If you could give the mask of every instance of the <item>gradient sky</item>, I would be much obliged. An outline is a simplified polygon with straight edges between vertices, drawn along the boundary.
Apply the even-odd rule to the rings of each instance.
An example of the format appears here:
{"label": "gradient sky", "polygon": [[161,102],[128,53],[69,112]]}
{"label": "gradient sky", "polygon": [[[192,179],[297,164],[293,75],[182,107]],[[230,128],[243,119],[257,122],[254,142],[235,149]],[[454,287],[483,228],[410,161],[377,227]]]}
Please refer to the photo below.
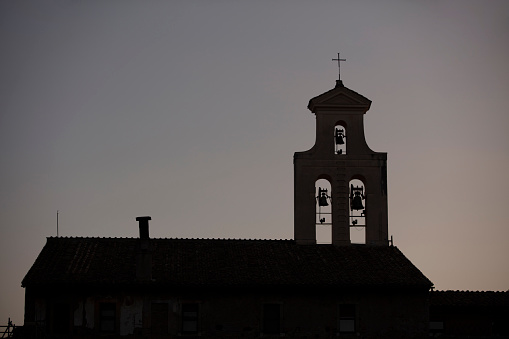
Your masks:
{"label": "gradient sky", "polygon": [[314,144],[315,118],[306,108],[309,99],[332,88],[337,77],[336,52],[348,60],[341,67],[344,85],[374,101],[365,117],[366,140],[373,150],[388,153],[389,233],[406,256],[435,284],[436,289],[509,290],[509,66],[509,1],[226,1],[0,1],[0,232],[0,324],[4,324],[9,316],[22,325],[24,296],[21,281],[49,237],[56,235],[56,211],[60,210],[60,236],[137,237],[136,216],[151,215],[150,235],[156,237],[293,239],[293,152],[308,150]]}

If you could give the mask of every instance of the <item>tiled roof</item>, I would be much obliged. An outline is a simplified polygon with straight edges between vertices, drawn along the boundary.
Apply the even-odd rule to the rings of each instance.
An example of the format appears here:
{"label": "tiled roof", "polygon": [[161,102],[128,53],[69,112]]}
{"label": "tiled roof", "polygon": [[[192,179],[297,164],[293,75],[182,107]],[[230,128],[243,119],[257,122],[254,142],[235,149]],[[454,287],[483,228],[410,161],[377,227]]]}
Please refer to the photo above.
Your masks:
{"label": "tiled roof", "polygon": [[446,291],[434,291],[430,293],[430,304],[433,306],[459,306],[463,307],[470,306],[509,306],[509,291],[504,292],[488,291],[456,291],[448,290]]}
{"label": "tiled roof", "polygon": [[[149,239],[152,252],[152,279],[150,283],[178,286],[311,286],[336,287],[340,286],[407,287],[429,288],[432,284],[396,247],[356,245],[348,246],[320,245],[298,245],[292,240],[231,240],[209,239]],[[46,244],[22,282],[23,286],[64,283],[95,284],[109,283],[114,284],[136,284],[136,255],[140,245],[140,239],[132,238],[63,238],[48,238]]]}

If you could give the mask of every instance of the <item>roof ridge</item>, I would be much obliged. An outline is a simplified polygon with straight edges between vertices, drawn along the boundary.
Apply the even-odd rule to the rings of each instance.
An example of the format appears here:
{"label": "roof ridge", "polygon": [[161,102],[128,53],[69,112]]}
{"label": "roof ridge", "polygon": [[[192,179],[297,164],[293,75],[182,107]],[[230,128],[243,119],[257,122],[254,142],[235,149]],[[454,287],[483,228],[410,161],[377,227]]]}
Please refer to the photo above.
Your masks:
{"label": "roof ridge", "polygon": [[[294,242],[294,239],[268,239],[246,238],[195,238],[173,237],[168,238],[166,237],[152,237],[151,240],[197,240],[232,241],[259,241],[261,242],[266,241],[270,241],[275,242],[273,241],[284,242]],[[101,240],[101,239],[105,240],[126,239],[139,239],[139,237],[105,237],[75,236],[50,236],[46,239],[86,239]]]}
{"label": "roof ridge", "polygon": [[50,237],[46,237],[46,239],[140,239],[136,237],[100,237],[94,236],[96,237],[84,236],[48,236]]}
{"label": "roof ridge", "polygon": [[163,239],[172,240],[209,240],[230,241],[294,241],[294,239],[266,239],[246,238],[184,238],[173,237],[169,238],[149,238],[152,239],[158,239],[165,240]]}
{"label": "roof ridge", "polygon": [[476,293],[480,294],[485,293],[509,293],[509,290],[505,291],[501,291],[483,290],[434,290],[433,293]]}

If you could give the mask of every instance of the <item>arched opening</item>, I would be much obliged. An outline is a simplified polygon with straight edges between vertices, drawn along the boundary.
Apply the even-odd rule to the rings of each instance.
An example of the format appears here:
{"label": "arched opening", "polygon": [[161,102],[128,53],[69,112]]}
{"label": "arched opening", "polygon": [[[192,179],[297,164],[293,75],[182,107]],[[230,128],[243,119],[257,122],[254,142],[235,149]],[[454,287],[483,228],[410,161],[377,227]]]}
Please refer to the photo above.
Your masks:
{"label": "arched opening", "polygon": [[334,146],[335,154],[340,155],[345,155],[347,150],[346,145],[346,123],[342,121],[338,121],[340,122],[337,122],[334,128]]}
{"label": "arched opening", "polygon": [[350,237],[350,242],[358,244],[366,244],[366,230],[365,232],[366,224],[366,189],[361,177],[354,177],[349,183],[349,215]]}
{"label": "arched opening", "polygon": [[323,178],[318,180],[315,182],[316,212],[315,222],[316,228],[316,240],[317,244],[332,244],[332,198],[331,185],[329,180]]}

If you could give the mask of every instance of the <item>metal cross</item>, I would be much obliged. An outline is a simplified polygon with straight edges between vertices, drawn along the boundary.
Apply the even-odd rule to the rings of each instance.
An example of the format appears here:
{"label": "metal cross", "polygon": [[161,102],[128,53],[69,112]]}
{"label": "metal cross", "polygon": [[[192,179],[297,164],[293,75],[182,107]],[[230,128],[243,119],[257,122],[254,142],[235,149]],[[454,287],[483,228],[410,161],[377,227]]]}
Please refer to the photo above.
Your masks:
{"label": "metal cross", "polygon": [[342,59],[340,58],[340,54],[338,51],[337,55],[338,53],[338,58],[336,59],[332,59],[332,61],[337,61],[338,63],[338,80],[341,80],[340,73],[340,62],[342,61],[346,61],[346,59]]}

